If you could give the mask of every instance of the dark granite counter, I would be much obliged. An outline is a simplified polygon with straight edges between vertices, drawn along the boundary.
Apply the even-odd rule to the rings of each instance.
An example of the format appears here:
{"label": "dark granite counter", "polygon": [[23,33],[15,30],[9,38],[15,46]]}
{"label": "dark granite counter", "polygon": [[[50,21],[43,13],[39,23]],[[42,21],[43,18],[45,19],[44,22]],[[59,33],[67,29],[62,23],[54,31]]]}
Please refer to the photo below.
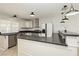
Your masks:
{"label": "dark granite counter", "polygon": [[16,35],[19,33],[17,32],[13,32],[15,33],[0,33],[0,35],[5,36]]}
{"label": "dark granite counter", "polygon": [[71,32],[61,32],[63,35],[68,36],[72,36],[79,37],[79,33]]}
{"label": "dark granite counter", "polygon": [[[65,46],[68,46],[60,40],[55,37],[50,37],[48,38],[44,37],[34,36],[22,35],[18,35],[18,39],[31,40],[32,41],[41,42],[45,43],[54,44]],[[56,35],[57,37],[57,34]]]}
{"label": "dark granite counter", "polygon": [[23,33],[45,33],[46,32],[44,28],[43,30],[21,30],[18,32]]}

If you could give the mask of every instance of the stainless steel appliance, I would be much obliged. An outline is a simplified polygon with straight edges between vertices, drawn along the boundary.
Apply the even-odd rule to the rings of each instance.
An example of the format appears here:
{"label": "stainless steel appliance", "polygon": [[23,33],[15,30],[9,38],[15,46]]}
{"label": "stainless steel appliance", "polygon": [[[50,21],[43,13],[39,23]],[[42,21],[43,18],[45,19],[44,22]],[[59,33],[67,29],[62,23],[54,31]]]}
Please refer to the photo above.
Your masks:
{"label": "stainless steel appliance", "polygon": [[9,35],[8,38],[8,48],[10,48],[17,45],[17,35],[15,34],[11,35]]}

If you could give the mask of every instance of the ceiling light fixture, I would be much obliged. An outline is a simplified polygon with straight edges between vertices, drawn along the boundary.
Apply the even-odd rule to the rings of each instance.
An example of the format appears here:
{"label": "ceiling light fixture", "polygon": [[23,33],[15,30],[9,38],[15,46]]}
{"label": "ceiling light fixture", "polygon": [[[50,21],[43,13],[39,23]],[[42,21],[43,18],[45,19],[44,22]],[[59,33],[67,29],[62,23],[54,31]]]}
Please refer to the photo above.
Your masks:
{"label": "ceiling light fixture", "polygon": [[31,12],[30,16],[33,16],[31,17],[35,16],[34,12]]}
{"label": "ceiling light fixture", "polygon": [[62,20],[60,23],[64,23],[66,22]]}
{"label": "ceiling light fixture", "polygon": [[17,14],[13,15],[13,17],[18,17],[15,15]]}
{"label": "ceiling light fixture", "polygon": [[64,18],[61,20],[65,20],[63,21],[68,20],[69,20],[65,15]]}
{"label": "ceiling light fixture", "polygon": [[61,10],[64,11],[68,9],[68,6],[66,5],[65,4]]}
{"label": "ceiling light fixture", "polygon": [[66,23],[64,22],[70,20],[66,17],[67,16],[63,14],[65,13],[61,13],[62,15],[62,19],[60,23]]}
{"label": "ceiling light fixture", "polygon": [[67,13],[66,11],[66,16],[70,16],[74,15],[79,14],[79,10],[76,10],[71,3],[70,9]]}

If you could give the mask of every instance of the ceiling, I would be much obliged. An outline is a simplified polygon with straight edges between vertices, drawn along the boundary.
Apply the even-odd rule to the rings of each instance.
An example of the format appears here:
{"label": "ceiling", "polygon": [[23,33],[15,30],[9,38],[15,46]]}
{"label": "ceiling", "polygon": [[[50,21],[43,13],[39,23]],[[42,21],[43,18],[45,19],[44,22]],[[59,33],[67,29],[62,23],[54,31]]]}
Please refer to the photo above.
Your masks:
{"label": "ceiling", "polygon": [[[29,16],[32,11],[34,12],[36,16],[34,17],[42,18],[55,17],[56,17],[61,14],[61,8],[65,5],[71,5],[67,3],[0,3],[0,14],[10,16],[10,17],[14,15],[15,14],[19,16],[17,17],[27,18],[27,19],[32,17]],[[76,9],[79,9],[79,4],[78,3],[74,4],[76,3],[73,4]]]}

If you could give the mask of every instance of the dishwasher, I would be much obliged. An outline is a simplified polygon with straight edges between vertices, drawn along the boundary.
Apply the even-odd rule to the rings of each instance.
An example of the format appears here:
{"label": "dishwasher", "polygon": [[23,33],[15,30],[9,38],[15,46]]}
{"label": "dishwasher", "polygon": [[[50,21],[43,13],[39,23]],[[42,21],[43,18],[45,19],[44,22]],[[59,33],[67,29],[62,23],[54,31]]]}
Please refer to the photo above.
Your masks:
{"label": "dishwasher", "polygon": [[8,38],[8,48],[9,48],[13,47],[17,45],[17,35],[15,34],[11,35],[9,35]]}

